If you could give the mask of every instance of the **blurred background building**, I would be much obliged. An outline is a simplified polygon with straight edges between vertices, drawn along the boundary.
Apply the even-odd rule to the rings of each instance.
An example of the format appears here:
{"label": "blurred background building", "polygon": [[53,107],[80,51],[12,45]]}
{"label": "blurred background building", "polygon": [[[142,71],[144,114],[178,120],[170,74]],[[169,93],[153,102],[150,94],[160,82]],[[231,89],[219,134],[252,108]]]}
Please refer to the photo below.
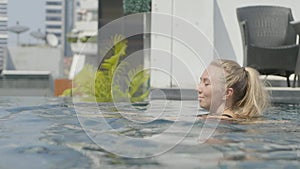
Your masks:
{"label": "blurred background building", "polygon": [[71,46],[73,54],[72,66],[71,66],[69,75],[69,79],[72,79],[83,67],[86,64],[97,66],[98,60],[97,55],[97,42],[98,32],[97,34],[98,26],[98,0],[77,0],[76,4],[75,17],[74,22],[73,29],[67,32],[66,33],[67,41]]}
{"label": "blurred background building", "polygon": [[6,28],[7,30],[7,19],[8,21],[7,12],[7,0],[0,0],[0,75],[4,67],[4,53],[6,49],[8,36],[7,33]]}

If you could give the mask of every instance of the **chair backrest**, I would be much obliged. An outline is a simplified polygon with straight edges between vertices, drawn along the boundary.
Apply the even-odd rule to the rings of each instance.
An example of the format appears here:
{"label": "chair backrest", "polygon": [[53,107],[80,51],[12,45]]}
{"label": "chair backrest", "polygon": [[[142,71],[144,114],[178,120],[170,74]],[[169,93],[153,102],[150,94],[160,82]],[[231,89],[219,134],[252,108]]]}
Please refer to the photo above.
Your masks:
{"label": "chair backrest", "polygon": [[248,44],[253,44],[257,46],[271,47],[275,47],[285,45],[296,44],[296,34],[289,22],[293,20],[292,13],[290,8],[275,6],[249,6],[245,7],[237,8],[237,16],[240,23],[245,22],[247,29],[247,37],[246,39]]}

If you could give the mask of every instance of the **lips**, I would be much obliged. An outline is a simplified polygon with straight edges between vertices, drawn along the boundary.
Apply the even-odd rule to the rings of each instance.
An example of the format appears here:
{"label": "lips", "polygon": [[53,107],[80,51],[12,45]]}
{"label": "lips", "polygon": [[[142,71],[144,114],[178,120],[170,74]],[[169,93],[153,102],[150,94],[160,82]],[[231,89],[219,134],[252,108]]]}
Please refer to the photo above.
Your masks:
{"label": "lips", "polygon": [[198,96],[198,100],[200,101],[204,99],[204,97],[200,96]]}

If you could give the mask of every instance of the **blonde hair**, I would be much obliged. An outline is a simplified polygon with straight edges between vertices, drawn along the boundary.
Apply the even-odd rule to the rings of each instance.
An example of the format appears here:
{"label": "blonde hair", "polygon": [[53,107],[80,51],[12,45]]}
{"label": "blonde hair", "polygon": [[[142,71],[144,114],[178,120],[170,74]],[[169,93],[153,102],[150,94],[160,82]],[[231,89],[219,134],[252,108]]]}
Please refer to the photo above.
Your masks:
{"label": "blonde hair", "polygon": [[234,92],[233,93],[233,104],[231,108],[238,118],[251,118],[261,116],[264,111],[268,108],[270,104],[269,93],[266,91],[264,83],[259,79],[259,73],[254,69],[250,67],[242,67],[237,63],[235,61],[222,59],[217,59],[211,63],[219,65],[224,71],[225,77],[225,88],[232,88]]}

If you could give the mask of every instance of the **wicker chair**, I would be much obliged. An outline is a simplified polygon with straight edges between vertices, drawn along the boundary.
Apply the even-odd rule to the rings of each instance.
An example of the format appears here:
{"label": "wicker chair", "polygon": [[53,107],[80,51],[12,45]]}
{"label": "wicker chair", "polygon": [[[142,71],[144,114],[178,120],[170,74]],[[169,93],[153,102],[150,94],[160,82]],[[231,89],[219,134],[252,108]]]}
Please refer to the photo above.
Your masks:
{"label": "wicker chair", "polygon": [[244,66],[249,66],[258,70],[263,75],[275,75],[287,77],[287,84],[290,88],[290,83],[289,79],[290,75],[294,73],[299,50],[299,46],[296,41],[296,34],[290,23],[293,19],[292,13],[290,8],[274,6],[250,6],[246,7],[237,8],[237,16],[240,26],[243,41],[244,61]]}

